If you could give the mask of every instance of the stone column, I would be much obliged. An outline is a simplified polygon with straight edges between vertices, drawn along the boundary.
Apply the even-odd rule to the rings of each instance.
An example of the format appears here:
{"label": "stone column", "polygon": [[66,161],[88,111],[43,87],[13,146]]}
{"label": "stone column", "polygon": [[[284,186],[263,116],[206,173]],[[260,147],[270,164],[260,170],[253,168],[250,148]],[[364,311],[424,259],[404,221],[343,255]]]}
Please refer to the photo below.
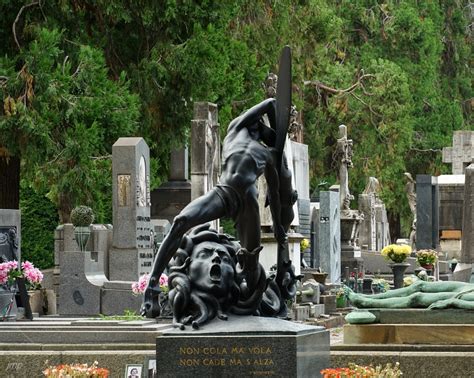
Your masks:
{"label": "stone column", "polygon": [[461,258],[461,262],[464,263],[470,264],[474,263],[474,162],[466,168],[465,173],[464,199],[463,214],[462,245]]}
{"label": "stone column", "polygon": [[436,179],[429,175],[417,175],[416,178],[417,228],[416,233],[416,249],[437,249],[439,245],[439,197]]}

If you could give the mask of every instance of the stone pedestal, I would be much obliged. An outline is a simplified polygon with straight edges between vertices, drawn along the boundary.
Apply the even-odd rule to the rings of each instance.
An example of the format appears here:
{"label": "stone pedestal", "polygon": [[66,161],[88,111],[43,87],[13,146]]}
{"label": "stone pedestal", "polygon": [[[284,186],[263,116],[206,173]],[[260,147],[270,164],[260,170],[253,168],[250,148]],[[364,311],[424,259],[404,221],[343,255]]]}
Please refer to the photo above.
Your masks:
{"label": "stone pedestal", "polygon": [[363,216],[361,212],[357,210],[345,210],[341,212],[341,259],[342,269],[348,266],[352,272],[356,267],[361,271],[363,267],[363,260],[361,257],[361,249],[359,243],[359,231]]}
{"label": "stone pedestal", "polygon": [[160,377],[240,377],[263,376],[306,377],[320,377],[319,371],[330,366],[329,343],[329,332],[325,328],[294,323],[275,318],[230,316],[228,321],[215,320],[198,331],[188,327],[184,332],[178,329],[163,332],[163,335],[157,338],[157,363]]}
{"label": "stone pedestal", "polygon": [[[261,237],[261,245],[263,246],[263,250],[260,252],[260,256],[259,261],[267,272],[270,271],[271,267],[277,264],[277,248],[278,246],[273,234],[269,233],[263,233]],[[301,260],[300,242],[304,239],[303,235],[296,233],[289,233],[288,236],[289,251],[290,259],[295,270],[295,274],[299,275],[301,270],[300,264]]]}

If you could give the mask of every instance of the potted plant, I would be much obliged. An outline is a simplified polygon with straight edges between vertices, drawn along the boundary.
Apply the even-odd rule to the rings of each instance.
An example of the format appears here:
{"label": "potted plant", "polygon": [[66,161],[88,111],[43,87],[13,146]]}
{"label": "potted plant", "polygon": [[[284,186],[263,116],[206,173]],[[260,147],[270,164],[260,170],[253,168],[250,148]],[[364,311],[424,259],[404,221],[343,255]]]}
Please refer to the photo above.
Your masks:
{"label": "potted plant", "polygon": [[347,301],[345,295],[344,289],[342,287],[336,290],[338,291],[335,292],[336,298],[336,307],[339,308],[345,308],[347,303]]}
{"label": "potted plant", "polygon": [[[0,263],[0,285],[4,286],[6,295],[3,295],[0,301],[0,319],[5,320],[14,318],[17,316],[11,314],[13,308],[15,304],[14,300],[16,292],[15,280],[19,278],[25,278],[26,282],[27,288],[33,290],[39,287],[43,279],[43,274],[39,269],[35,268],[33,264],[28,261],[24,261],[20,267],[16,260]],[[32,294],[30,297],[30,305],[34,305],[37,301],[42,308],[41,292],[38,290],[38,298]],[[37,307],[32,307],[32,311],[37,312],[38,305]],[[33,291],[29,291],[29,293],[36,293]]]}
{"label": "potted plant", "polygon": [[[168,295],[169,290],[168,281],[168,276],[163,273],[160,277],[159,281],[160,287],[161,292],[159,296],[159,300],[161,309],[160,313],[164,316],[172,315],[172,311],[169,304]],[[138,282],[133,282],[131,286],[134,295],[138,295],[143,294],[148,284],[150,278],[150,274],[144,274],[139,278]]]}
{"label": "potted plant", "polygon": [[437,252],[431,249],[422,249],[416,252],[416,259],[418,264],[429,272],[433,272],[434,265],[438,259],[438,255]]}
{"label": "potted plant", "polygon": [[408,256],[410,256],[412,250],[410,246],[405,244],[390,244],[383,248],[381,252],[382,256],[391,261],[389,265],[391,267],[394,277],[394,287],[399,288],[403,287],[403,279],[404,273],[410,264],[405,262]]}
{"label": "potted plant", "polygon": [[76,207],[71,211],[70,218],[72,223],[74,227],[74,232],[76,241],[80,247],[81,251],[85,251],[85,247],[89,238],[90,234],[90,226],[94,220],[94,215],[92,210],[90,207],[81,205],[81,206]]}

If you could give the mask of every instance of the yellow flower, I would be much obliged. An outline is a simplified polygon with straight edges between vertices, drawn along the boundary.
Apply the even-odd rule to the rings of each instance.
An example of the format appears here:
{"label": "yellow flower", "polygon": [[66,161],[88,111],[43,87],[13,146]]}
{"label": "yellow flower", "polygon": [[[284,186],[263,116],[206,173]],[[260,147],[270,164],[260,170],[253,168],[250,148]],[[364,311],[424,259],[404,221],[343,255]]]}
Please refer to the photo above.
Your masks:
{"label": "yellow flower", "polygon": [[308,248],[309,248],[310,244],[308,240],[309,239],[302,239],[300,243],[300,247],[301,251],[303,251]]}

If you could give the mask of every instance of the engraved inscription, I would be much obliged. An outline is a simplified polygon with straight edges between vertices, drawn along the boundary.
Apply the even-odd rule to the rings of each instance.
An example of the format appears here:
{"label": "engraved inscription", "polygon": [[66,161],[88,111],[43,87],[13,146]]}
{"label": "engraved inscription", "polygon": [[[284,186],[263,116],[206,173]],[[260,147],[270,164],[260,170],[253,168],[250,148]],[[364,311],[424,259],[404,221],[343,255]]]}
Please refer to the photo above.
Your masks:
{"label": "engraved inscription", "polygon": [[268,370],[275,367],[275,363],[272,354],[272,348],[265,346],[256,346],[252,347],[244,346],[216,347],[188,347],[180,347],[178,351],[179,357],[176,364],[180,367],[213,366],[244,366],[259,369],[248,372],[253,375],[274,375],[276,370]]}

